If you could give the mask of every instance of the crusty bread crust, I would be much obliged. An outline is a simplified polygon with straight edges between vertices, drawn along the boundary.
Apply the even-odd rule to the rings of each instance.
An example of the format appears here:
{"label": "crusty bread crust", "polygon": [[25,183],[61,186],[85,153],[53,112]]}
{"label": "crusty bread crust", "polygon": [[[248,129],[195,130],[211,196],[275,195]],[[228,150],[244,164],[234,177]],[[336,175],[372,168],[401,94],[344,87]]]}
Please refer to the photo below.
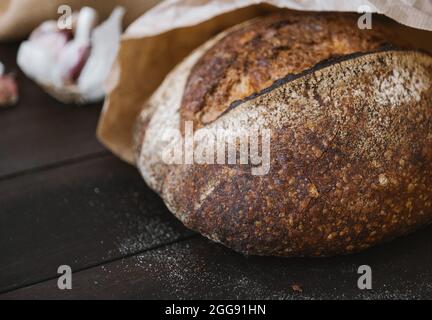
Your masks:
{"label": "crusty bread crust", "polygon": [[280,13],[249,21],[226,33],[224,37],[205,53],[195,65],[188,79],[181,107],[182,122],[189,120],[194,121],[197,128],[214,121],[231,103],[261,91],[288,74],[297,74],[313,66],[323,60],[356,52],[368,52],[373,51],[387,44],[390,38],[390,33],[377,20],[372,30],[361,30],[356,27],[358,17],[353,14],[288,14]]}
{"label": "crusty bread crust", "polygon": [[[285,256],[324,256],[352,253],[405,234],[432,221],[432,58],[429,54],[408,50],[387,49],[376,52],[382,41],[366,41],[368,45],[355,54],[347,50],[342,58],[315,65],[315,58],[282,75],[276,73],[277,68],[269,67],[271,77],[279,77],[275,83],[265,90],[260,85],[258,94],[247,97],[246,90],[237,96],[230,94],[216,99],[215,95],[226,92],[224,82],[229,82],[230,78],[222,77],[215,87],[200,86],[195,73],[204,68],[200,63],[213,60],[205,55],[231,36],[227,32],[201,47],[172,72],[148,103],[151,118],[145,110],[140,118],[136,138],[138,166],[148,184],[161,195],[170,210],[187,226],[218,242],[245,254]],[[179,129],[183,121],[191,119],[198,124],[197,132],[202,129],[213,131],[220,127],[227,128],[234,122],[247,129],[255,125],[271,130],[271,166],[268,175],[252,176],[250,165],[166,165],[159,156],[165,143],[161,138],[166,130]],[[303,33],[312,32],[317,28],[323,28],[323,35],[332,34],[328,27],[328,19],[317,14],[317,19],[307,20],[310,26],[303,26]],[[233,77],[235,84],[241,77],[254,77],[242,69],[244,73]],[[188,95],[188,90],[192,90],[191,96],[204,96],[194,103]],[[210,118],[208,111],[214,108],[218,109]],[[318,58],[335,55],[329,51]],[[231,75],[229,64],[224,73]],[[221,109],[215,101],[223,101]],[[196,143],[205,145],[208,141],[203,140]]]}

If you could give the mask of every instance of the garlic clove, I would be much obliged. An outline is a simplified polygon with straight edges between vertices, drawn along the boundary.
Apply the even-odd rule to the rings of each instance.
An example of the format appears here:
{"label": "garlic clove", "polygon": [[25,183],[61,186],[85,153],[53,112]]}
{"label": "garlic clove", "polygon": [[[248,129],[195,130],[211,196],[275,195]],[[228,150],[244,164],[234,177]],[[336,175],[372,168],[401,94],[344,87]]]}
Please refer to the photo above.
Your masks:
{"label": "garlic clove", "polygon": [[49,47],[44,46],[41,44],[36,43],[32,41],[27,41],[22,43],[19,50],[17,60],[18,65],[22,69],[25,74],[37,82],[45,84],[46,83],[51,83],[52,66],[55,60],[56,52],[49,50]]}
{"label": "garlic clove", "polygon": [[[58,30],[56,23],[53,21],[48,21],[44,23],[32,33],[28,41],[23,42],[19,48],[17,60],[19,67],[31,78],[40,83],[49,83],[56,82],[53,78],[53,67],[55,64],[72,35],[65,31]],[[61,83],[56,83],[60,86],[61,86]]]}
{"label": "garlic clove", "polygon": [[78,80],[78,87],[80,92],[85,96],[87,101],[94,102],[103,99],[105,93],[104,83],[108,76],[117,55],[119,48],[122,31],[122,22],[125,12],[123,8],[119,7],[116,8],[108,19],[94,30],[92,37],[92,49],[87,62],[84,67]]}
{"label": "garlic clove", "polygon": [[5,69],[4,65],[0,62],[0,107],[6,107],[11,106],[16,104],[18,100],[18,88],[15,80],[12,75],[5,75]]}
{"label": "garlic clove", "polygon": [[64,31],[58,31],[51,33],[46,33],[40,34],[33,38],[32,42],[33,42],[40,46],[47,48],[57,56],[61,53],[62,50],[71,39],[72,35]]}
{"label": "garlic clove", "polygon": [[43,22],[37,29],[35,29],[30,35],[29,40],[34,40],[40,37],[41,36],[48,34],[51,34],[60,31],[58,28],[56,21],[52,20],[51,20]]}
{"label": "garlic clove", "polygon": [[60,55],[56,64],[53,69],[52,79],[53,83],[59,87],[66,85],[71,85],[75,84],[80,74],[82,69],[86,63],[91,49],[89,44],[81,44],[75,41],[71,41],[64,47]]}
{"label": "garlic clove", "polygon": [[79,15],[77,17],[77,21],[75,34],[73,40],[69,41],[60,52],[57,63],[54,69],[53,75],[53,80],[54,84],[71,85],[75,84],[90,54],[91,48],[91,37],[93,30],[97,24],[98,18],[97,12],[93,9],[88,7],[84,7],[80,11]]}
{"label": "garlic clove", "polygon": [[93,9],[89,7],[83,7],[80,11],[77,19],[75,32],[74,37],[74,42],[80,43],[88,45],[91,40],[92,31],[94,30],[98,23],[98,13]]}

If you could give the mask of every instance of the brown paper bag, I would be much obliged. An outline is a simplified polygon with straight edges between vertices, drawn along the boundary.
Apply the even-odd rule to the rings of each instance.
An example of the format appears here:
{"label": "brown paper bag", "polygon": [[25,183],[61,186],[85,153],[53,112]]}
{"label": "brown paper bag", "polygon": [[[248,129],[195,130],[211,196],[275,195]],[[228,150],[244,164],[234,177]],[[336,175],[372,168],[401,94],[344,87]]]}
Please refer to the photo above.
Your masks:
{"label": "brown paper bag", "polygon": [[[327,0],[195,0],[167,0],[145,14],[128,28],[122,41],[116,64],[108,81],[109,93],[100,120],[97,134],[102,143],[124,160],[133,163],[134,159],[132,149],[132,134],[135,120],[144,103],[159,86],[169,71],[194,49],[222,30],[251,18],[282,8],[309,11],[358,11],[359,7],[367,5],[371,11],[383,13],[399,22],[388,19],[396,33],[420,47],[432,50],[432,32],[412,28],[432,30],[432,4],[426,0],[417,0],[409,2],[398,0],[353,0],[349,1]],[[404,26],[400,22],[411,27]]]}
{"label": "brown paper bag", "polygon": [[69,5],[74,11],[79,9],[83,6],[89,6],[95,8],[101,16],[104,21],[116,6],[122,6],[127,10],[125,20],[126,25],[133,21],[142,14],[161,0],[0,0],[0,40],[6,40],[21,39],[25,37],[43,21],[51,19],[55,19],[59,18],[58,9],[60,5]]}

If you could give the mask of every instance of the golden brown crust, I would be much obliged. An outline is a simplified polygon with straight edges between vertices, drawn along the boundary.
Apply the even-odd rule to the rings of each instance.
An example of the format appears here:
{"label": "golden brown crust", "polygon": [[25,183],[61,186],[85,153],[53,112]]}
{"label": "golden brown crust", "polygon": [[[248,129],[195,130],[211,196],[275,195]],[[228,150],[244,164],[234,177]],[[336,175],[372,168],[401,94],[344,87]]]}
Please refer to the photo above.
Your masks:
{"label": "golden brown crust", "polygon": [[333,57],[358,52],[374,51],[389,42],[389,32],[378,22],[374,23],[374,30],[361,30],[356,27],[358,17],[350,14],[306,14],[280,13],[253,20],[228,32],[226,36],[205,53],[194,67],[191,73],[186,86],[181,109],[182,121],[190,120],[195,122],[197,128],[215,120],[233,102],[244,98],[258,92],[271,85],[277,80],[289,74],[296,74],[315,65],[319,62]]}
{"label": "golden brown crust", "polygon": [[[231,45],[238,35],[239,27],[199,49],[173,72],[148,103],[151,119],[143,112],[137,132],[138,165],[145,179],[162,197],[170,210],[187,226],[218,242],[245,254],[285,256],[327,256],[355,252],[405,234],[432,221],[432,56],[414,51],[388,49],[384,51],[345,55],[340,59],[318,64],[321,60],[334,56],[340,47],[345,54],[355,51],[374,51],[385,42],[384,31],[373,36],[359,35],[355,24],[347,24],[351,16],[308,15],[303,20],[285,14],[255,20],[247,26],[274,19],[294,21],[304,34],[292,32],[298,36],[292,46],[303,46],[304,51],[288,50],[289,54],[277,60],[267,60],[266,68],[255,64],[261,54],[265,55],[277,39],[254,50],[253,44],[246,52],[254,57],[249,61],[248,55],[227,65],[223,53],[228,56],[238,49]],[[227,128],[231,122],[239,121],[247,129],[252,123],[271,130],[270,171],[264,176],[251,175],[251,165],[177,165],[164,163],[159,156],[165,142],[161,138],[168,130],[179,129],[184,120],[191,120],[212,133],[219,127]],[[301,40],[312,38],[317,24],[323,27],[320,38],[328,50],[307,49],[308,43]],[[244,90],[230,90],[245,78],[256,81],[257,87],[248,87]],[[263,73],[268,70],[268,76],[255,77],[255,69]],[[321,45],[317,41],[308,44],[318,49]],[[300,63],[283,65],[292,58]],[[217,72],[210,72],[219,62],[221,67]],[[343,46],[334,45],[334,35]],[[204,145],[211,142],[205,140],[196,143]],[[224,40],[227,47],[218,47]],[[310,57],[304,52],[315,52]]]}
{"label": "golden brown crust", "polygon": [[[270,174],[263,176],[251,176],[250,166],[205,165],[177,166],[166,179],[164,197],[169,200],[168,205],[187,226],[242,253],[258,255],[299,256],[325,256],[355,252],[407,233],[432,221],[432,79],[432,57],[423,54],[391,51],[367,55],[331,65],[284,84],[232,110],[218,121],[239,116],[260,105],[266,106],[266,117],[272,128],[271,163]],[[273,106],[270,101],[280,101],[281,105]]]}

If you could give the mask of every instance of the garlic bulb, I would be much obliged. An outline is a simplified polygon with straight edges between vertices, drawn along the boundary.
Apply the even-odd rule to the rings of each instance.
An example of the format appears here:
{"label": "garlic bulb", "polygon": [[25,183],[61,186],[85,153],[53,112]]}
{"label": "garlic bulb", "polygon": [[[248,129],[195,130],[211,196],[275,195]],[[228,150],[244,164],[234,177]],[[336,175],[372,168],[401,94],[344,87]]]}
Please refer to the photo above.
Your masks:
{"label": "garlic bulb", "polygon": [[13,76],[5,74],[5,69],[4,65],[0,62],[0,107],[6,107],[11,106],[16,104],[18,100],[18,90],[17,85]]}
{"label": "garlic bulb", "polygon": [[115,59],[118,49],[122,30],[121,26],[124,13],[124,8],[116,8],[110,17],[105,22],[98,26],[98,13],[90,7],[85,7],[74,15],[74,27],[70,30],[59,30],[56,21],[47,21],[40,25],[31,35],[28,41],[23,42],[18,53],[18,64],[25,74],[41,85],[44,89],[59,100],[68,103],[72,102],[81,104],[95,102],[103,99],[105,95],[104,82]]}

